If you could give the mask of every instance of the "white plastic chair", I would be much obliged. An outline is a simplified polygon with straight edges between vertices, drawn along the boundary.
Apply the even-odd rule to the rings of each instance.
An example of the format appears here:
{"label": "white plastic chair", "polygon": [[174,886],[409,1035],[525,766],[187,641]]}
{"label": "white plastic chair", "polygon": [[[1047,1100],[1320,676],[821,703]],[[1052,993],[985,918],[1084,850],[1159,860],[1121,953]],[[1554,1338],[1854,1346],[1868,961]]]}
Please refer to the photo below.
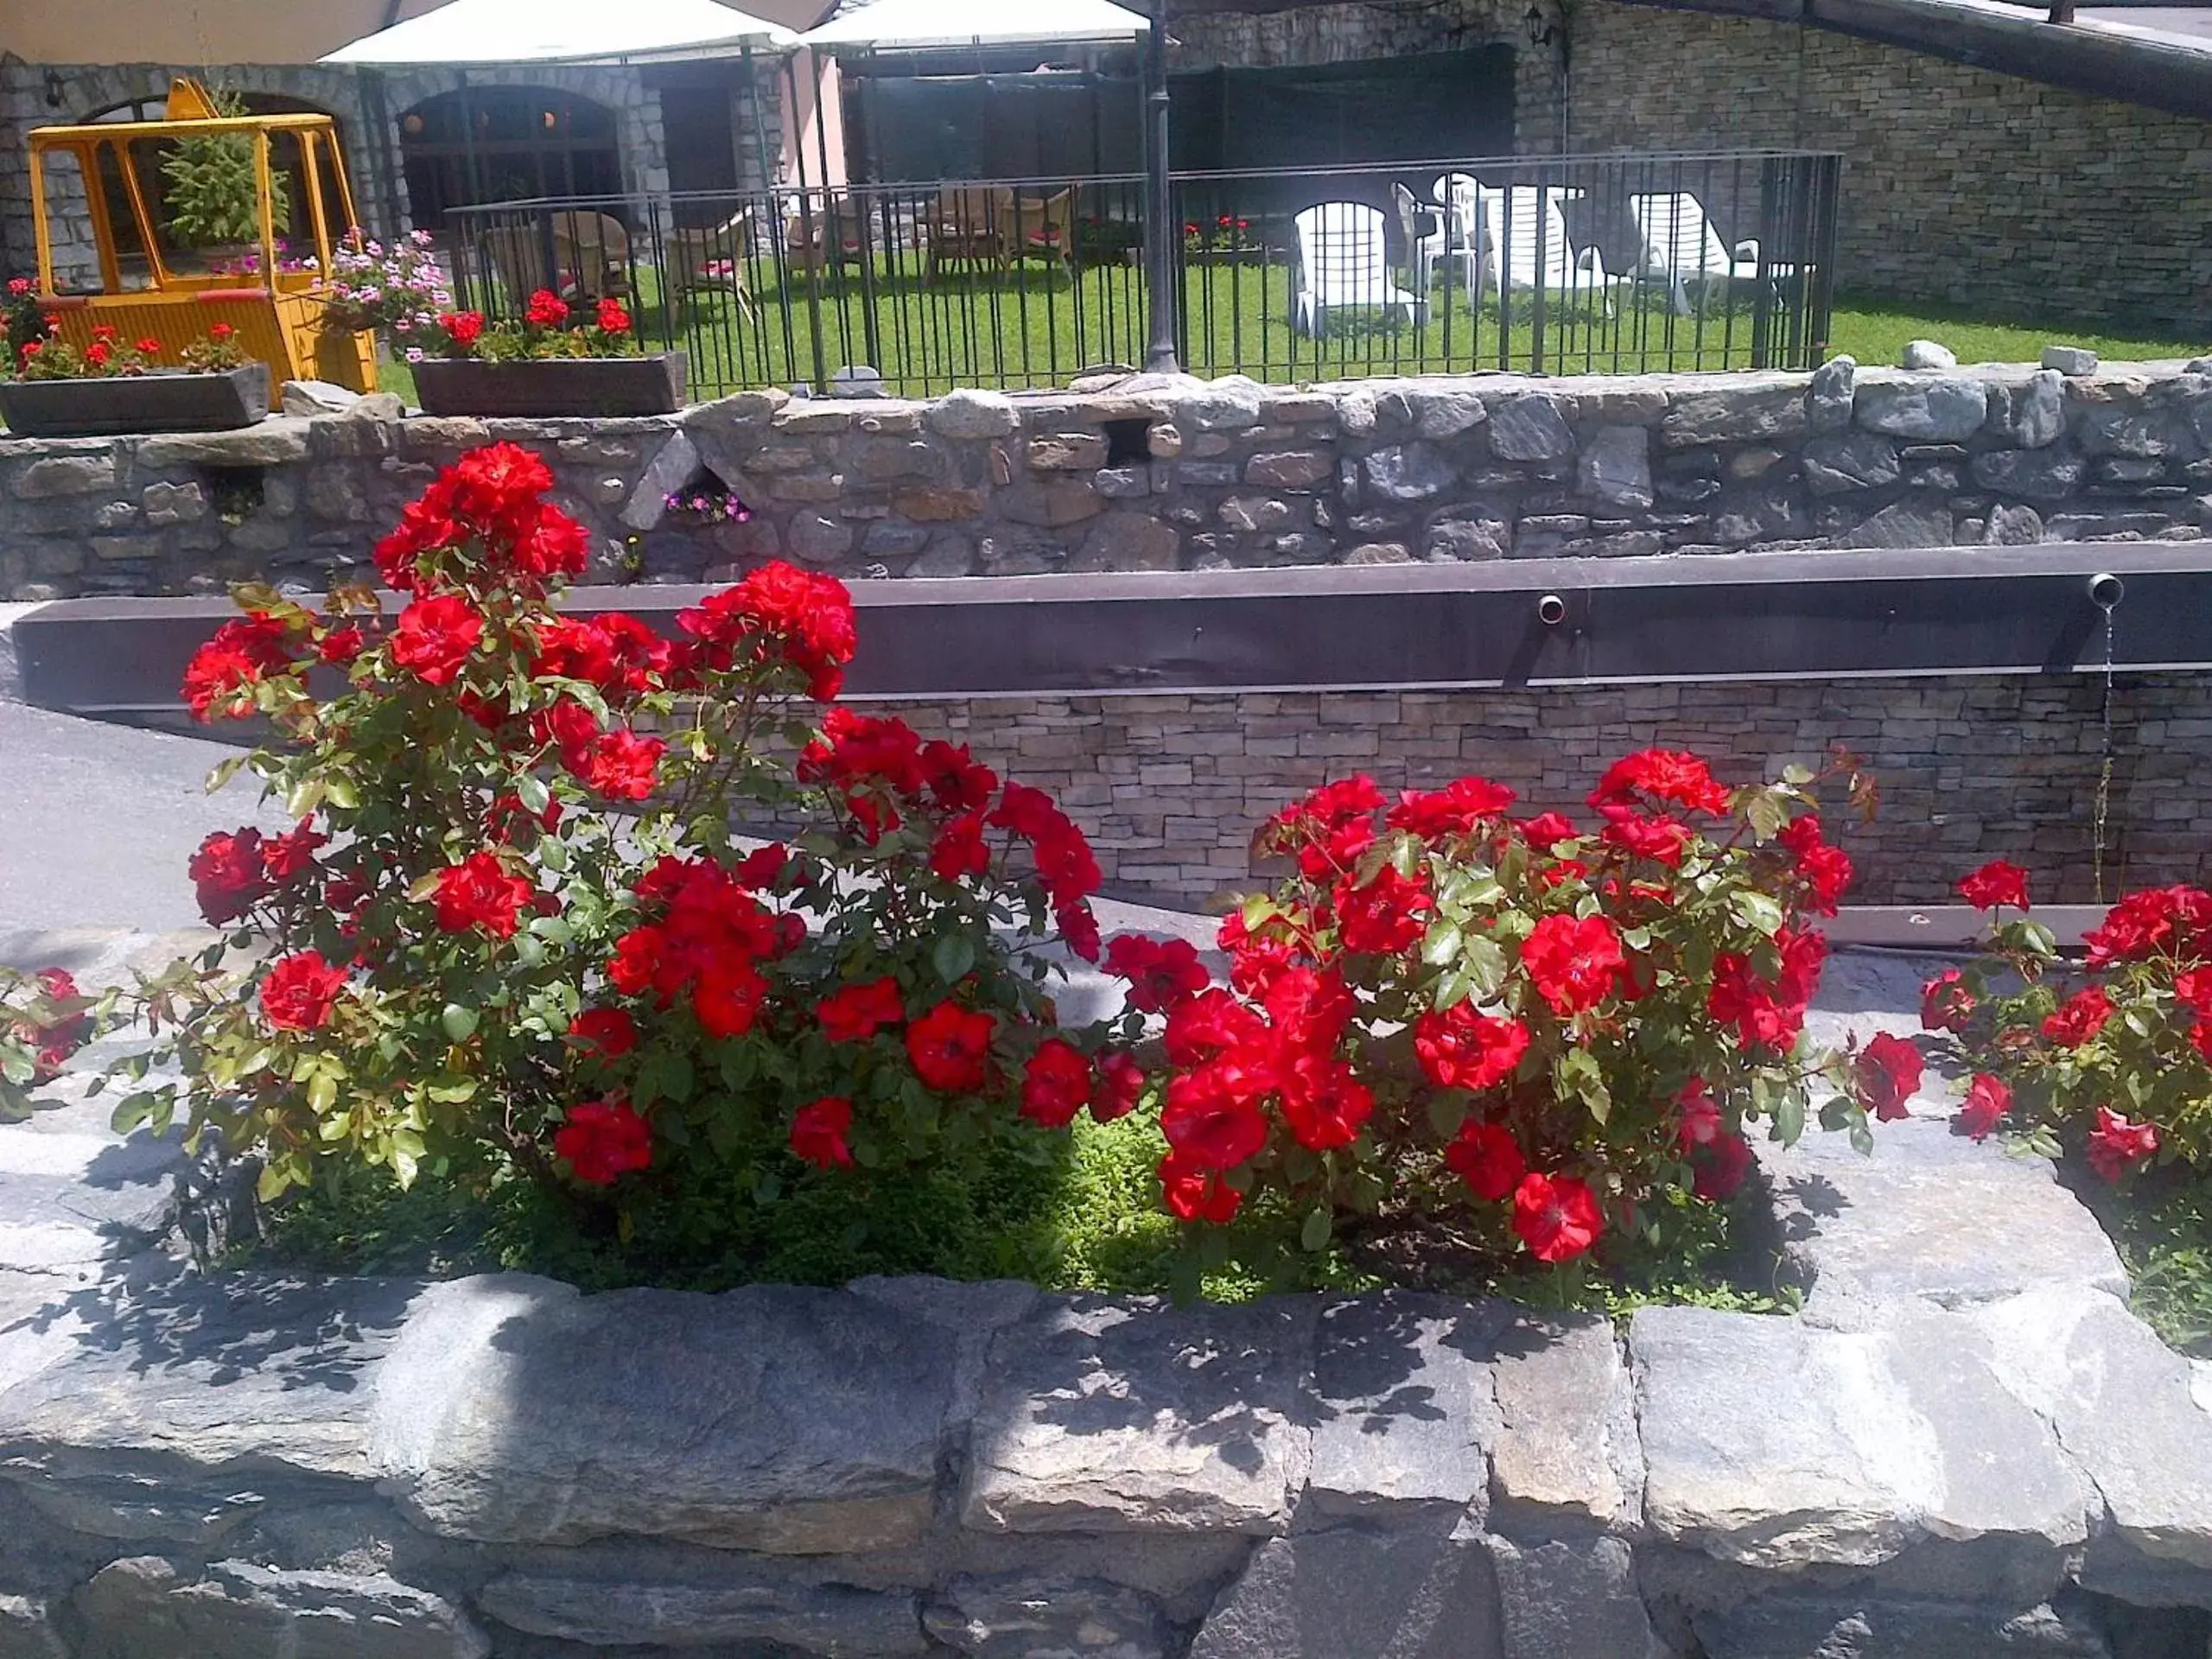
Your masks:
{"label": "white plastic chair", "polygon": [[1607,275],[1599,251],[1593,245],[1576,255],[1569,240],[1560,202],[1570,194],[1550,187],[1515,187],[1503,191],[1478,185],[1473,208],[1480,230],[1483,259],[1502,303],[1508,289],[1536,289],[1569,300],[1580,296],[1593,299],[1609,317],[1612,315],[1611,290],[1626,284],[1629,278]]}
{"label": "white plastic chair", "polygon": [[[1462,266],[1464,283],[1471,290],[1476,283],[1476,254],[1471,237],[1460,234],[1456,213],[1450,204],[1425,205],[1401,183],[1392,185],[1392,195],[1408,253],[1408,268],[1418,291],[1425,296],[1433,284],[1438,269],[1452,263]],[[1423,220],[1433,221],[1432,228],[1423,229]]]}
{"label": "white plastic chair", "polygon": [[1426,300],[1397,287],[1386,254],[1384,215],[1376,207],[1355,202],[1331,201],[1308,207],[1293,218],[1301,259],[1294,304],[1294,326],[1312,337],[1319,338],[1329,310],[1350,307],[1404,310],[1417,327],[1426,321]]}
{"label": "white plastic chair", "polygon": [[[1744,238],[1731,249],[1720,238],[1694,194],[1631,194],[1627,200],[1642,243],[1641,270],[1667,281],[1672,307],[1677,315],[1688,315],[1692,309],[1687,290],[1688,283],[1751,281],[1761,275],[1760,245],[1757,238]],[[1776,276],[1781,268],[1768,267],[1767,275]]]}

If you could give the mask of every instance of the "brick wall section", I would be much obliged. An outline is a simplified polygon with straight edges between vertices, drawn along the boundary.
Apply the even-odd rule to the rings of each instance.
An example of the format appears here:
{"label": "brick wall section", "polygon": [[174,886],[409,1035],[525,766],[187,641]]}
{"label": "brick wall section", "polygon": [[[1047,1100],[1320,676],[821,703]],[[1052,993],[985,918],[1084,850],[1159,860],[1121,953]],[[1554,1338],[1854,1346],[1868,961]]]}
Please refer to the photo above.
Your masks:
{"label": "brick wall section", "polygon": [[[2091,897],[2094,803],[2101,762],[2101,679],[2094,674],[1434,692],[1060,697],[896,706],[918,728],[963,741],[1010,775],[1054,791],[1090,835],[1115,894],[1184,904],[1216,900],[1253,882],[1249,837],[1265,817],[1322,779],[1365,771],[1388,789],[1430,786],[1469,772],[1512,785],[1535,810],[1553,806],[1587,818],[1583,799],[1611,759],[1653,743],[1699,750],[1732,783],[1772,775],[1792,760],[1815,766],[1838,745],[1848,747],[1878,779],[1883,806],[1872,823],[1858,823],[1837,803],[1828,822],[1859,866],[1856,903],[1941,902],[1965,871],[2000,855],[2028,867],[2039,899],[2087,903]],[[2204,848],[2212,842],[2212,676],[2121,676],[2114,684],[2115,766],[2107,841],[2107,887],[2202,879]]]}

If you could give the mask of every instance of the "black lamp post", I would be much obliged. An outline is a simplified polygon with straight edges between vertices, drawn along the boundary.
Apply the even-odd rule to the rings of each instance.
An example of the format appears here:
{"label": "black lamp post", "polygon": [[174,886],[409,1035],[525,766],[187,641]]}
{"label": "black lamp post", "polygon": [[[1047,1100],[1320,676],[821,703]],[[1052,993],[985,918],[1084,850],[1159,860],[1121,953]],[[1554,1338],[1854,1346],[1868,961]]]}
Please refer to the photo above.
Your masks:
{"label": "black lamp post", "polygon": [[1166,61],[1168,0],[1154,0],[1145,43],[1143,64],[1145,200],[1143,212],[1148,335],[1145,368],[1154,373],[1179,373],[1176,341],[1176,251],[1180,243],[1174,228],[1169,156],[1169,95]]}

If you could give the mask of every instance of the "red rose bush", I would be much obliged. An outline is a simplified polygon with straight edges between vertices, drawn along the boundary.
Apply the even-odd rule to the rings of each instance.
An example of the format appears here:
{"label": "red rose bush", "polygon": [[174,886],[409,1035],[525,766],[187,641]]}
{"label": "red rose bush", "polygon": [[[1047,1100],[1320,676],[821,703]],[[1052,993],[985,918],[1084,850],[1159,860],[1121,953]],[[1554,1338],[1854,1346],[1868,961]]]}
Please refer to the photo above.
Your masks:
{"label": "red rose bush", "polygon": [[[183,1082],[133,1095],[118,1123],[184,1116],[193,1136],[261,1160],[264,1197],[307,1184],[334,1165],[497,1181],[520,1176],[627,1216],[630,1195],[715,1170],[719,1191],[763,1205],[809,1170],[894,1172],[1050,1135],[1087,1107],[1104,1117],[1134,1104],[1135,1067],[1092,1034],[1057,1030],[1040,944],[1096,957],[1097,867],[1083,836],[1046,793],[1001,778],[963,748],[834,703],[855,645],[850,598],[836,580],[772,563],[682,613],[670,639],[628,615],[564,613],[556,601],[586,564],[587,532],[546,501],[550,476],[535,454],[504,443],[470,453],[437,478],[375,552],[394,612],[367,588],[338,592],[318,611],[255,588],[187,669],[185,697],[202,720],[259,715],[281,740],[245,759],[296,827],[212,835],[189,864],[202,910],[226,944],[144,985],[142,1007],[179,1064]],[[729,828],[747,820],[798,825],[785,839],[747,848]],[[72,1000],[42,993],[29,1018],[68,1014]]]}
{"label": "red rose bush", "polygon": [[70,1058],[91,1040],[110,1014],[116,1000],[111,995],[95,998],[83,994],[70,972],[54,966],[28,973],[0,965],[0,1122],[20,1122],[32,1116],[32,1090],[59,1075]]}
{"label": "red rose bush", "polygon": [[2084,938],[2085,955],[2077,967],[2062,959],[2052,932],[2032,917],[2025,871],[1999,860],[1962,879],[1958,888],[1971,905],[1993,914],[1984,956],[1964,969],[1946,969],[1924,987],[1923,1021],[1970,1074],[1957,1128],[1977,1140],[1995,1134],[2047,1156],[2070,1147],[2082,1153],[2096,1175],[2113,1182],[2176,1159],[2201,1169],[2212,1164],[2212,891],[2184,884],[2127,893]]}
{"label": "red rose bush", "polygon": [[1818,1121],[1868,1144],[1867,1118],[1898,1115],[1920,1077],[1917,1051],[1890,1037],[1845,1055],[1813,1053],[1802,1030],[1827,950],[1816,919],[1834,913],[1852,868],[1811,810],[1815,773],[1793,768],[1776,785],[1730,790],[1695,756],[1654,748],[1620,760],[1588,798],[1595,822],[1513,815],[1513,791],[1477,777],[1392,799],[1364,776],[1325,784],[1264,825],[1255,849],[1292,867],[1277,889],[1227,918],[1218,940],[1231,961],[1229,987],[1210,986],[1189,946],[1116,938],[1104,963],[1128,982],[1128,1029],[1147,1012],[1165,1016],[1155,1083],[1166,1150],[1158,1173],[1166,1205],[1186,1222],[1224,1224],[1255,1202],[1312,1251],[1336,1236],[1440,1222],[1490,1254],[1567,1263],[1614,1240],[1657,1241],[1682,1206],[1726,1201],[1748,1174],[1751,1131],[1794,1142],[1824,1081]]}

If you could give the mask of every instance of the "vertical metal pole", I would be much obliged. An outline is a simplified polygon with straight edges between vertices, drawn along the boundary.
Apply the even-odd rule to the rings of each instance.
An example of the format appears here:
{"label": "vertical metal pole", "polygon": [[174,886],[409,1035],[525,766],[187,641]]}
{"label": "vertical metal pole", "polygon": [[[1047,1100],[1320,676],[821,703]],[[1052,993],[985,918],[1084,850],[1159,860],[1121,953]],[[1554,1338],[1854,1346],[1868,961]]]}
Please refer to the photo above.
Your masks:
{"label": "vertical metal pole", "polygon": [[1145,44],[1142,84],[1145,104],[1144,146],[1147,179],[1144,218],[1149,338],[1145,366],[1152,372],[1179,373],[1177,349],[1176,258],[1180,244],[1173,213],[1168,148],[1170,109],[1166,58],[1169,0],[1155,0]]}

